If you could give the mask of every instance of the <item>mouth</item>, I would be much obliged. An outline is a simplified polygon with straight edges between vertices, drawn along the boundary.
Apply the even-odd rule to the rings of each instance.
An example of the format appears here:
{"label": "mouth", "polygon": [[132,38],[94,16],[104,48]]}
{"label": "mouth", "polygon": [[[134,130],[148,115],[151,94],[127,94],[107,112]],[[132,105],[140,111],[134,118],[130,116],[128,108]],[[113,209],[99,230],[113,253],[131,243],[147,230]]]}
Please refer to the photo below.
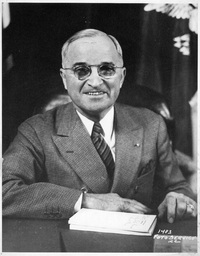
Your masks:
{"label": "mouth", "polygon": [[106,92],[100,91],[95,91],[93,92],[86,92],[85,94],[89,95],[90,96],[100,96],[106,94]]}

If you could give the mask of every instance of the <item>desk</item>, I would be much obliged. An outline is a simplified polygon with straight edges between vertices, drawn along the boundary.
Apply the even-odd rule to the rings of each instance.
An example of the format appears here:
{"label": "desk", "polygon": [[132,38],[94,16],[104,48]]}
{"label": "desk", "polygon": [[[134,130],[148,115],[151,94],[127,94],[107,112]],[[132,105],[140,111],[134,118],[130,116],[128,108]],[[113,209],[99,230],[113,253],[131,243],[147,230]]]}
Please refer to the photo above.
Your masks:
{"label": "desk", "polygon": [[[82,231],[69,230],[67,220],[41,220],[19,219],[3,219],[3,239],[2,248],[3,252],[153,252],[153,246],[154,242],[153,237],[138,236],[114,234]],[[178,221],[173,224],[171,224],[164,222],[158,222],[154,232],[156,234],[161,230],[171,230],[173,235],[178,235],[197,236],[197,222],[195,218],[190,220]]]}

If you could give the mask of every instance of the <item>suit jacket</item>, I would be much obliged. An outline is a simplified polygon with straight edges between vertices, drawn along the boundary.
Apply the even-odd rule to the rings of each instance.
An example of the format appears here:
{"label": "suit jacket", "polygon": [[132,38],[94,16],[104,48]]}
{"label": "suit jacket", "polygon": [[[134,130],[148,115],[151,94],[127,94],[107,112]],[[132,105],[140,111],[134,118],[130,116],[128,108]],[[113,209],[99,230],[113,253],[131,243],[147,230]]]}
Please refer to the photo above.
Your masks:
{"label": "suit jacket", "polygon": [[164,192],[176,191],[192,196],[192,192],[180,172],[172,151],[163,119],[158,115],[146,109],[141,109],[119,104],[115,104],[115,131],[116,135],[115,156],[115,166],[114,179],[112,185],[108,178],[106,169],[92,142],[88,133],[76,112],[72,103],[70,103],[45,113],[34,116],[27,120],[20,126],[16,137],[4,155],[3,168],[3,216],[41,218],[69,218],[73,213],[75,204],[81,194],[81,189],[85,188],[90,193],[116,193],[125,198],[133,198],[150,207],[156,194],[154,190],[156,181],[164,187]]}

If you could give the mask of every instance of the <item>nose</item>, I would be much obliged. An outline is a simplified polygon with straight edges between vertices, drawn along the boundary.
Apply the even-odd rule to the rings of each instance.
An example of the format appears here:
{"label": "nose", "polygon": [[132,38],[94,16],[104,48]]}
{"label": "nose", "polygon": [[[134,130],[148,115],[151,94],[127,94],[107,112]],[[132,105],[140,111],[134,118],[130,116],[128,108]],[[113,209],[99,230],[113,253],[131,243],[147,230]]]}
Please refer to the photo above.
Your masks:
{"label": "nose", "polygon": [[88,79],[88,84],[93,87],[97,87],[103,83],[102,79],[99,75],[98,72],[97,67],[91,67],[91,73]]}

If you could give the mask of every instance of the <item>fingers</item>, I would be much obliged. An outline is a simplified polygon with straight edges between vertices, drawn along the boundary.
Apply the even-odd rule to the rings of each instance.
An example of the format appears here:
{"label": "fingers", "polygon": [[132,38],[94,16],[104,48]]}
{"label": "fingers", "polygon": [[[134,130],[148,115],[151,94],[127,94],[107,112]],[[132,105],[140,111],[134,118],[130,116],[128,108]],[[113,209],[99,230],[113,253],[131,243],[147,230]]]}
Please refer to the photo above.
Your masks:
{"label": "fingers", "polygon": [[158,218],[162,219],[164,216],[166,212],[167,205],[165,201],[166,201],[166,197],[163,202],[159,205],[158,210]]}
{"label": "fingers", "polygon": [[159,213],[158,217],[161,218],[163,218],[165,214],[169,223],[173,223],[175,220],[176,219],[185,219],[191,217],[196,217],[197,213],[197,207],[196,202],[191,199],[188,197],[182,194],[174,192],[171,192],[167,194],[163,202],[162,202],[158,208]]}
{"label": "fingers", "polygon": [[102,210],[115,211],[138,213],[144,214],[145,213],[150,213],[153,211],[152,210],[141,203],[135,200],[122,198],[117,194],[113,193],[105,194],[97,194],[87,193],[84,197],[82,203],[82,207],[86,208],[90,208]]}
{"label": "fingers", "polygon": [[176,198],[175,198],[172,196],[171,196],[167,198],[167,219],[169,223],[173,223],[176,217],[176,212],[177,202]]}
{"label": "fingers", "polygon": [[[137,201],[132,199],[128,199],[120,197],[118,194],[113,193],[109,193],[109,194],[96,195],[92,197],[98,197],[98,207],[99,207],[104,210],[113,211],[120,211],[125,212],[140,213],[142,214],[147,213],[151,213],[152,211],[152,210],[141,203]],[[100,206],[100,201],[103,204],[101,205]]]}
{"label": "fingers", "polygon": [[187,203],[187,210],[190,215],[190,216],[195,217],[197,216],[197,205],[195,201],[189,198],[188,202]]}
{"label": "fingers", "polygon": [[124,199],[121,209],[121,211],[125,212],[142,213],[142,214],[147,213],[151,213],[152,211],[151,209],[139,202],[135,200]]}
{"label": "fingers", "polygon": [[165,198],[163,202],[162,202],[158,208],[158,212],[159,212],[158,216],[159,218],[163,218],[166,214],[167,219],[169,223],[173,223],[176,216],[176,198],[174,197],[169,193]]}

